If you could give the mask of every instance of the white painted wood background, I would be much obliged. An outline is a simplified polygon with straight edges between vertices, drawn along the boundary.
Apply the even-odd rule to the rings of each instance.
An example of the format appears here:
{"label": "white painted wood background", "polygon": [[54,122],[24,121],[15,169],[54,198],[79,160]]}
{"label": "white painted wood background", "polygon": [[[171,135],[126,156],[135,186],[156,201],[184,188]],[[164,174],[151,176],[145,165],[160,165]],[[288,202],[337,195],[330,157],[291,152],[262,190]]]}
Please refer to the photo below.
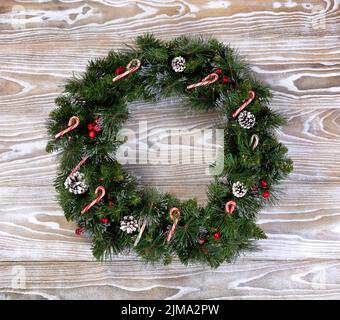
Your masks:
{"label": "white painted wood background", "polygon": [[[340,299],[340,188],[339,184],[340,154],[340,29],[339,0],[313,1],[249,1],[159,0],[129,1],[107,0],[90,1],[70,0],[66,1],[2,0],[0,4],[0,292],[0,299],[229,299],[317,299]],[[109,49],[119,49],[124,43],[132,44],[135,35],[153,31],[161,39],[168,39],[185,33],[211,35],[240,49],[241,54],[249,59],[257,76],[271,84],[274,90],[273,109],[281,111],[289,117],[289,124],[280,132],[279,139],[289,147],[289,153],[295,163],[295,170],[281,186],[283,193],[280,205],[263,211],[258,221],[268,234],[270,239],[259,242],[259,250],[243,257],[232,264],[225,264],[216,270],[200,266],[185,267],[176,262],[168,267],[145,265],[134,258],[121,256],[111,262],[96,263],[91,256],[89,240],[74,236],[74,225],[66,221],[55,199],[55,192],[52,185],[56,168],[56,157],[45,153],[46,135],[45,124],[49,113],[54,107],[53,100],[61,91],[65,79],[76,73],[84,71],[88,59],[105,56]],[[184,197],[196,196],[203,202],[208,178],[202,174],[204,167],[189,165],[175,165],[166,167],[130,166],[129,170],[143,176],[141,183],[155,185]],[[127,126],[133,126],[138,119],[146,118],[156,127],[169,126],[195,128],[206,128],[211,126],[215,115],[194,115],[178,102],[165,101],[156,106],[139,103],[132,105],[132,117]]]}

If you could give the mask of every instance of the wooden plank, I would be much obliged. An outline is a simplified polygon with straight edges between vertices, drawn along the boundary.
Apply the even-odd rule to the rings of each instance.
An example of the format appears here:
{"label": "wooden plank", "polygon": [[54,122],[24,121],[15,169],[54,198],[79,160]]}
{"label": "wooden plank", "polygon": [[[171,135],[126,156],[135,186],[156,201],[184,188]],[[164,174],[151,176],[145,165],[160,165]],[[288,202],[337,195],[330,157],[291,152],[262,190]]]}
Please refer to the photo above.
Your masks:
{"label": "wooden plank", "polygon": [[[340,252],[339,200],[340,188],[338,183],[320,183],[316,182],[312,184],[296,183],[294,188],[290,187],[291,183],[287,182],[281,189],[283,195],[279,207],[268,208],[260,215],[258,223],[268,233],[269,239],[258,242],[258,251],[246,255],[255,259],[272,260],[298,260],[323,258],[328,259],[338,259]],[[53,198],[53,187],[46,187],[14,188],[0,188],[0,200],[3,204],[0,210],[0,261],[7,261],[33,260],[44,261],[49,260],[57,261],[93,260],[90,250],[90,243],[88,239],[76,237],[74,233],[75,225],[64,220],[63,214]],[[204,197],[204,188],[188,188],[175,186],[163,188],[180,195],[200,193],[198,196]],[[6,202],[14,193],[16,197],[16,205]]]}
{"label": "wooden plank", "polygon": [[[309,298],[339,299],[339,248],[340,228],[339,224],[340,120],[340,85],[339,4],[337,0],[293,1],[206,1],[202,0],[164,1],[159,0],[125,1],[25,1],[5,0],[0,5],[0,201],[0,299],[42,298],[46,299],[87,298],[118,299],[159,298],[163,299],[188,298],[198,299]],[[132,44],[135,35],[153,31],[159,38],[168,39],[186,33],[213,36],[240,49],[240,54],[249,59],[256,76],[273,86],[272,108],[288,115],[289,123],[278,133],[279,139],[289,147],[289,154],[295,162],[295,170],[280,188],[283,193],[279,206],[264,209],[257,221],[269,235],[269,239],[259,242],[259,250],[230,265],[224,265],[215,271],[199,266],[187,268],[177,263],[167,267],[144,265],[133,257],[117,257],[112,263],[100,264],[93,262],[89,240],[74,236],[74,224],[66,222],[56,202],[52,185],[56,168],[56,156],[44,153],[47,136],[45,126],[48,114],[54,107],[53,100],[61,91],[65,78],[84,71],[88,59],[105,56],[108,50],[121,48],[124,43]],[[126,169],[140,177],[140,183],[155,186],[184,198],[195,197],[204,204],[206,187],[212,177],[205,174],[206,163],[167,165],[128,165]],[[125,128],[135,129],[139,120],[147,120],[150,130],[165,127],[195,129],[210,128],[217,118],[215,114],[195,115],[179,101],[169,99],[153,105],[138,102],[131,104],[131,118]],[[17,266],[24,266],[27,274],[27,289],[12,289],[13,269]]]}
{"label": "wooden plank", "polygon": [[[279,133],[279,139],[289,147],[289,155],[294,161],[295,169],[288,179],[296,181],[314,181],[335,182],[339,181],[340,153],[340,137],[338,119],[339,109],[331,109],[296,110],[284,112],[290,121]],[[44,150],[46,142],[46,134],[45,123],[47,114],[34,119],[32,115],[24,113],[19,117],[7,113],[0,121],[0,182],[10,187],[31,186],[44,186],[52,183],[55,172],[57,159],[56,155],[46,154]],[[138,121],[147,121],[149,131],[170,128],[177,130],[188,130],[189,134],[182,133],[183,141],[193,131],[212,127],[217,118],[215,114],[199,115],[190,113],[188,108],[166,101],[155,106],[140,104],[131,107],[131,118],[125,128],[137,131]],[[209,164],[214,158],[214,153],[207,148],[205,155],[209,156],[201,162],[199,156],[189,159],[183,163],[167,163],[159,165],[145,164],[130,165],[126,166],[127,170],[142,178],[140,182],[149,185],[205,185],[211,180],[211,176],[206,174]],[[145,135],[144,129],[140,131],[141,138]],[[199,163],[193,163],[196,158]]]}
{"label": "wooden plank", "polygon": [[0,299],[135,299],[195,299],[340,299],[340,260],[286,261],[279,263],[272,261],[256,261],[240,259],[237,263],[223,266],[216,270],[205,267],[185,267],[176,262],[170,266],[158,266],[152,267],[134,260],[118,260],[106,264],[84,262],[80,263],[64,262],[54,263],[48,262],[12,263],[0,263]]}
{"label": "wooden plank", "polygon": [[[238,34],[242,37],[262,37],[268,33],[272,35],[288,37],[296,36],[301,37],[308,35],[319,36],[330,34],[337,35],[338,10],[338,2],[334,0],[321,1],[317,0],[310,3],[301,0],[293,1],[259,1],[251,0],[246,2],[232,1],[217,1],[191,0],[178,1],[144,0],[136,2],[109,2],[102,0],[92,2],[72,0],[62,4],[51,1],[37,3],[33,0],[25,1],[24,3],[13,0],[8,0],[0,6],[3,12],[2,25],[4,29],[14,28],[20,37],[20,28],[31,29],[39,34],[43,28],[47,28],[51,30],[60,29],[60,33],[67,37],[69,33],[73,34],[84,30],[86,26],[89,30],[101,33],[108,36],[111,30],[115,30],[114,36],[122,41],[134,36],[136,31],[143,32],[158,32],[168,36],[185,32],[203,32],[207,34],[216,33],[220,35],[233,35]],[[318,23],[315,11],[323,9],[326,25],[324,30],[322,22]],[[92,33],[87,34],[83,33],[83,39],[87,36],[92,38],[96,36]],[[20,16],[25,18],[24,25],[15,17]],[[16,8],[12,8],[21,4],[21,10]]]}

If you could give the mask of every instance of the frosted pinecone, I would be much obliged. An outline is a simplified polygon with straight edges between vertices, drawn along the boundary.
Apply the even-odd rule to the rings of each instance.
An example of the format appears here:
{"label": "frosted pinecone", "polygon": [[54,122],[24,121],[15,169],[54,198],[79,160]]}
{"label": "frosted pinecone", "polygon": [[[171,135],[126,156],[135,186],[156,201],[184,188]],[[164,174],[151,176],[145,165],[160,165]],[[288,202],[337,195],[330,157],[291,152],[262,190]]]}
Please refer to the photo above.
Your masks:
{"label": "frosted pinecone", "polygon": [[172,67],[175,72],[183,72],[185,70],[186,66],[186,62],[184,58],[180,56],[178,56],[173,59],[171,63]]}
{"label": "frosted pinecone", "polygon": [[72,175],[68,176],[64,183],[65,189],[68,189],[68,191],[74,194],[81,194],[85,193],[88,189],[88,185],[86,183],[84,174],[77,171]]}
{"label": "frosted pinecone", "polygon": [[133,232],[137,231],[138,227],[138,223],[136,219],[132,216],[124,216],[123,220],[121,221],[121,225],[120,230],[127,232],[129,234],[133,233]]}
{"label": "frosted pinecone", "polygon": [[198,237],[199,239],[203,239],[207,238],[209,234],[208,230],[204,227],[200,226],[198,232]]}
{"label": "frosted pinecone", "polygon": [[247,188],[244,185],[244,184],[239,181],[238,181],[234,183],[233,183],[232,187],[232,191],[235,197],[236,196],[238,198],[244,197],[247,192]]}
{"label": "frosted pinecone", "polygon": [[241,127],[247,129],[248,129],[252,128],[255,124],[256,120],[254,115],[251,112],[247,111],[243,111],[239,114],[238,119],[238,121]]}
{"label": "frosted pinecone", "polygon": [[87,103],[86,102],[80,95],[74,94],[75,95],[70,95],[70,100],[72,104],[77,105],[83,106]]}

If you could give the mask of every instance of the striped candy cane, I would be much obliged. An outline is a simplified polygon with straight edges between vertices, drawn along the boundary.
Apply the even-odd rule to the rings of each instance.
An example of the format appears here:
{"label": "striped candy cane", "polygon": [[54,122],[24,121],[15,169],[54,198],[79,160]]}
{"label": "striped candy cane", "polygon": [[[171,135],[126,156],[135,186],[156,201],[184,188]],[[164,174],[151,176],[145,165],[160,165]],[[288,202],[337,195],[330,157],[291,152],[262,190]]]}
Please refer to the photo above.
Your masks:
{"label": "striped candy cane", "polygon": [[[177,224],[179,220],[180,215],[180,211],[179,209],[174,207],[170,209],[170,219],[173,220],[174,220],[174,222],[170,231],[167,237],[167,238],[168,243],[171,239],[176,228]],[[174,212],[176,212],[176,216],[174,219]]]}
{"label": "striped candy cane", "polygon": [[105,196],[106,192],[105,188],[101,186],[98,186],[95,191],[95,194],[98,194],[100,192],[102,193],[94,200],[89,204],[81,211],[81,215],[83,215],[85,213],[92,207],[97,203]]}
{"label": "striped candy cane", "polygon": [[65,129],[61,131],[57,134],[56,133],[55,138],[58,138],[69,132],[73,130],[79,125],[80,121],[78,117],[74,116],[72,116],[69,120],[68,124],[68,128]]}
{"label": "striped candy cane", "polygon": [[259,141],[259,139],[258,135],[254,134],[251,137],[250,141],[250,145],[252,145],[252,150],[255,150],[258,145]]}
{"label": "striped candy cane", "polygon": [[89,157],[89,155],[86,156],[82,159],[81,160],[72,170],[69,175],[70,176],[72,175],[79,170],[79,169],[86,161]]}
{"label": "striped candy cane", "polygon": [[243,105],[239,107],[232,115],[233,118],[237,117],[238,114],[252,102],[255,97],[255,92],[251,90],[250,92],[249,90],[249,93],[251,97],[242,104]]}
{"label": "striped candy cane", "polygon": [[227,201],[225,208],[226,213],[229,215],[231,215],[232,214],[236,207],[236,202],[232,200],[228,202]]}
{"label": "striped candy cane", "polygon": [[218,74],[214,73],[211,74],[207,76],[200,82],[193,84],[187,86],[187,90],[188,89],[194,88],[211,84],[217,81],[219,77]]}
{"label": "striped candy cane", "polygon": [[[113,82],[115,82],[124,77],[136,71],[141,65],[141,61],[137,59],[132,59],[126,67],[127,70],[123,73],[119,75],[112,79]],[[131,66],[134,65],[133,67]]]}
{"label": "striped candy cane", "polygon": [[138,246],[137,245],[139,242],[142,236],[142,235],[144,232],[146,225],[146,223],[145,220],[140,228],[139,233],[135,241],[134,246]]}

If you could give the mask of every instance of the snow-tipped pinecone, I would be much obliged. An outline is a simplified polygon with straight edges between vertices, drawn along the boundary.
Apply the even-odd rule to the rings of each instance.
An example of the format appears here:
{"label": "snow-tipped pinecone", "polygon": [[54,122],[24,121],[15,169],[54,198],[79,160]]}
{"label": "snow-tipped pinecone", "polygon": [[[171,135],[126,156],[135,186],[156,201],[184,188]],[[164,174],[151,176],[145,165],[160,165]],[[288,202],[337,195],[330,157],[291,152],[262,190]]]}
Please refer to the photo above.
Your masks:
{"label": "snow-tipped pinecone", "polygon": [[129,234],[133,233],[133,232],[137,231],[138,227],[138,223],[136,219],[132,216],[124,216],[123,220],[121,221],[121,225],[120,229],[123,231],[127,232]]}
{"label": "snow-tipped pinecone", "polygon": [[236,196],[238,198],[244,197],[247,192],[247,188],[244,185],[244,184],[239,181],[238,181],[234,183],[233,183],[232,187],[232,191],[235,197]]}
{"label": "snow-tipped pinecone", "polygon": [[76,105],[83,106],[87,103],[86,102],[80,95],[75,94],[71,96],[70,97],[71,103]]}
{"label": "snow-tipped pinecone", "polygon": [[252,128],[255,124],[256,120],[254,115],[251,112],[247,111],[243,111],[239,114],[238,119],[238,121],[241,127],[247,129],[248,129]]}
{"label": "snow-tipped pinecone", "polygon": [[84,174],[77,171],[72,175],[68,176],[64,183],[65,189],[68,189],[68,191],[74,194],[81,194],[85,193],[88,189],[88,185],[86,183]]}
{"label": "snow-tipped pinecone", "polygon": [[208,230],[204,227],[200,226],[198,232],[198,237],[199,239],[203,239],[207,238],[209,234]]}
{"label": "snow-tipped pinecone", "polygon": [[185,70],[186,66],[186,62],[184,58],[180,56],[178,56],[173,59],[171,63],[172,67],[175,72],[183,72]]}

